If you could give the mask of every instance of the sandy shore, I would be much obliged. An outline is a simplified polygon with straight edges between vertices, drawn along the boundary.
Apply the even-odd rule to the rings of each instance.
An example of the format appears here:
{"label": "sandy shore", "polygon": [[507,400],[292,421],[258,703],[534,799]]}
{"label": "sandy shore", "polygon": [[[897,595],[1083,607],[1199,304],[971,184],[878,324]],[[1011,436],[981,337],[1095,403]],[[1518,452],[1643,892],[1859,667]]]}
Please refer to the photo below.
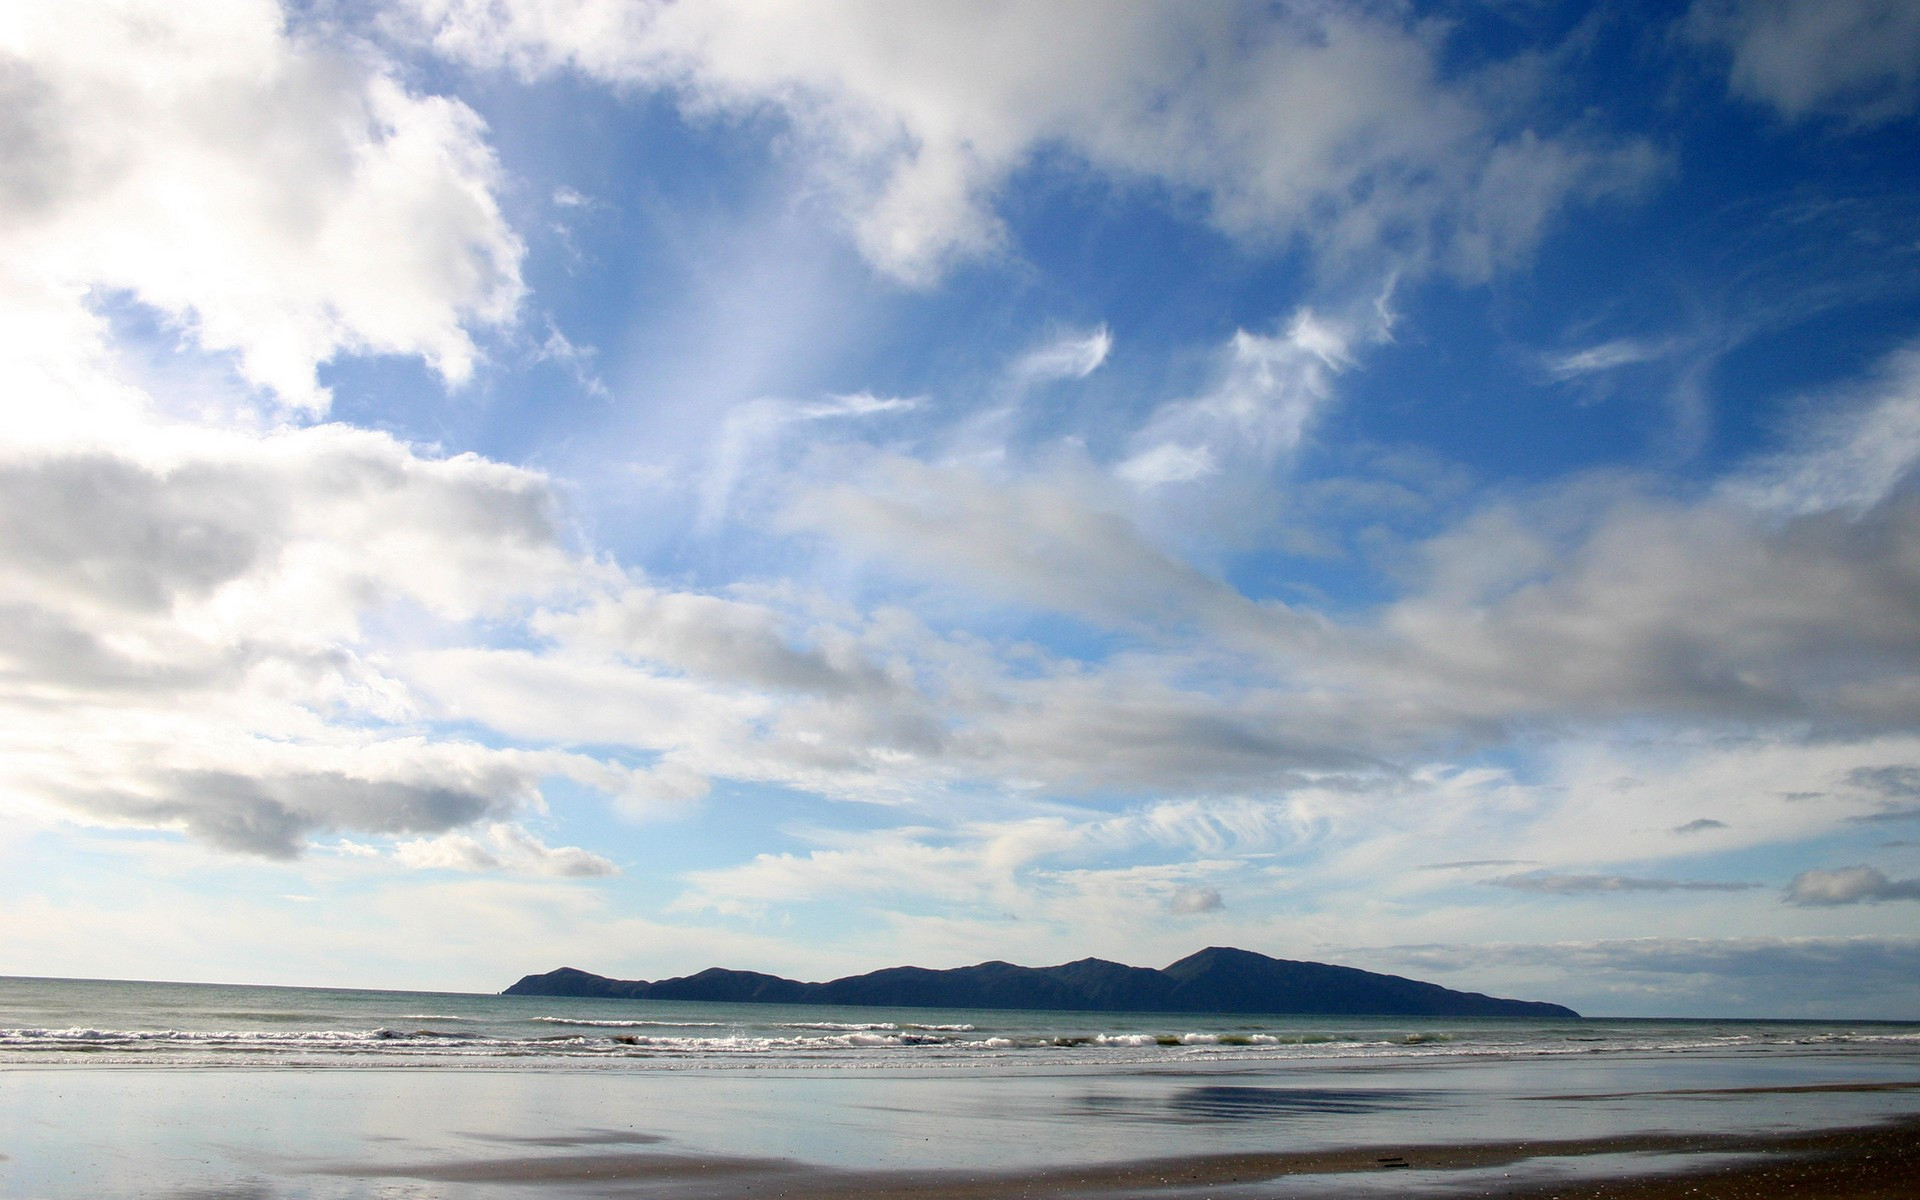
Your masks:
{"label": "sandy shore", "polygon": [[605,1151],[365,1168],[343,1164],[319,1169],[321,1175],[503,1185],[556,1193],[717,1200],[776,1197],[806,1200],[986,1200],[1041,1197],[1164,1200],[1198,1197],[1474,1196],[1521,1200],[1760,1200],[1803,1197],[1825,1200],[1909,1200],[1920,1195],[1920,1118],[1861,1128],[1781,1135],[1664,1135],[1557,1141],[1357,1148],[1337,1151],[1221,1155],[1026,1172],[845,1172],[784,1161]]}
{"label": "sandy shore", "polygon": [[901,1071],[99,1068],[0,1070],[0,1195],[36,1200],[709,1200],[1001,1200],[1438,1200],[1472,1196],[1518,1200],[1746,1200],[1920,1197],[1920,1058],[1901,1041],[1889,1052],[1459,1060],[1139,1071]]}

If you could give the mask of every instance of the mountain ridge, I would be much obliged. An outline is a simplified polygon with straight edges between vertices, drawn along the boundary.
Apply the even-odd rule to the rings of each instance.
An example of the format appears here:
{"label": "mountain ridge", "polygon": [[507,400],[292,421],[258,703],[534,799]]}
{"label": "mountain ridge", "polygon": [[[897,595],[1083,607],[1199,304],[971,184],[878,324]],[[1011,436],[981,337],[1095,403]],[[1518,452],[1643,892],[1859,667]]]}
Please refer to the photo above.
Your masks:
{"label": "mountain ridge", "polygon": [[1160,969],[1136,967],[1091,957],[1049,967],[1025,967],[997,960],[947,970],[902,966],[816,983],[718,967],[658,981],[613,979],[570,967],[526,976],[504,990],[503,995],[829,1005],[859,1007],[1015,1009],[1064,1011],[1201,1012],[1327,1016],[1494,1016],[1579,1018],[1573,1009],[1547,1002],[1499,998],[1402,977],[1331,964],[1275,958],[1236,948],[1215,946],[1198,951]]}

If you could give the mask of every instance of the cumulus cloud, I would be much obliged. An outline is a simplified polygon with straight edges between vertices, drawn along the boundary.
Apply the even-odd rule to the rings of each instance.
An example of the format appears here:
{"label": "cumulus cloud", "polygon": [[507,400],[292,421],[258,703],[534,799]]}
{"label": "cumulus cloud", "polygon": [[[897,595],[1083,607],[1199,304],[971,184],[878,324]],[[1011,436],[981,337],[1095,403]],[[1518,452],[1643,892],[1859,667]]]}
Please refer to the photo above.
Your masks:
{"label": "cumulus cloud", "polygon": [[1801,873],[1790,882],[1784,897],[1789,904],[1823,907],[1908,899],[1920,899],[1920,879],[1892,880],[1877,868],[1861,865],[1836,869],[1817,869]]}
{"label": "cumulus cloud", "polygon": [[1621,876],[1617,875],[1534,873],[1502,876],[1484,881],[1493,886],[1550,895],[1572,895],[1647,892],[1722,892],[1751,890],[1763,886],[1757,883]]}
{"label": "cumulus cloud", "polygon": [[504,872],[572,878],[591,878],[618,874],[619,868],[605,858],[578,847],[549,847],[519,826],[504,822],[493,822],[476,833],[450,832],[431,839],[419,839],[398,843],[392,853],[399,862],[416,869],[468,872]]}
{"label": "cumulus cloud", "polygon": [[270,858],[294,858],[311,834],[346,829],[372,833],[399,834],[447,830],[489,815],[514,811],[532,799],[533,789],[525,774],[495,764],[464,771],[422,771],[420,779],[358,778],[337,771],[282,774],[205,770],[149,772],[140,791],[105,790],[98,787],[72,791],[66,798],[75,808],[146,824],[174,825],[218,848]]}
{"label": "cumulus cloud", "polygon": [[1604,720],[1635,714],[1704,721],[1803,721],[1818,729],[1860,732],[1900,726],[1920,716],[1910,682],[1920,667],[1920,497],[1910,485],[1920,443],[1908,435],[1920,408],[1911,351],[1900,351],[1883,363],[1861,397],[1798,431],[1788,448],[1732,473],[1716,492],[1687,503],[1653,495],[1629,479],[1574,480],[1516,502],[1491,503],[1424,545],[1425,577],[1379,615],[1380,640],[1329,671],[1378,697],[1394,695],[1442,720],[1512,722],[1528,712],[1560,719]]}
{"label": "cumulus cloud", "polygon": [[1045,152],[1062,151],[1123,181],[1150,180],[1203,196],[1220,227],[1269,243],[1309,235],[1334,256],[1395,245],[1406,262],[1437,261],[1473,275],[1530,250],[1547,218],[1569,201],[1630,185],[1647,167],[1646,151],[1524,129],[1488,100],[1498,91],[1443,77],[1437,27],[1396,23],[1377,9],[1237,5],[902,5],[856,0],[797,8],[721,4],[638,6],[608,0],[413,0],[426,34],[443,55],[529,74],[567,69],[616,84],[671,90],[690,113],[781,114],[813,151],[819,176],[840,196],[857,244],[876,267],[910,283],[928,283],[953,261],[1004,251],[1007,234],[993,203],[1007,177]]}
{"label": "cumulus cloud", "polygon": [[[1114,650],[1085,661],[924,627],[897,611],[812,610],[795,589],[728,595],[652,585],[578,552],[539,474],[332,426],[225,435],[148,420],[130,444],[45,440],[0,454],[0,676],[22,786],[97,819],[168,826],[229,849],[283,856],[328,833],[418,838],[409,854],[510,861],[488,830],[536,807],[545,773],[589,782],[634,815],[684,812],[722,779],[760,780],[835,796],[930,806],[967,788],[1277,796],[1321,781],[1398,775],[1438,748],[1499,741],[1521,727],[1668,716],[1695,723],[1785,721],[1823,733],[1911,724],[1916,618],[1912,499],[1901,490],[1912,454],[1875,454],[1900,441],[1909,368],[1896,359],[1864,425],[1750,473],[1795,496],[1825,495],[1815,479],[1871,479],[1838,502],[1758,504],[1730,489],[1690,504],[1646,495],[1629,483],[1585,484],[1487,509],[1430,543],[1405,599],[1339,623],[1252,598],[1154,541],[1139,518],[1141,495],[1232,468],[1265,468],[1294,451],[1358,352],[1391,332],[1384,300],[1346,310],[1300,310],[1275,333],[1237,333],[1211,386],[1156,409],[1108,471],[1076,460],[1051,471],[823,450],[795,485],[786,530],[828,535],[853,557],[970,602],[1060,613],[1100,626]],[[433,261],[464,284],[436,292],[420,279],[370,282],[433,319],[409,326],[300,271],[249,270],[249,286],[287,288],[256,327],[221,289],[232,257],[269,251],[210,243],[206,291],[167,293],[73,268],[59,279],[105,281],[188,321],[205,347],[234,349],[254,379],[293,396],[327,355],[377,348],[422,354],[454,377],[471,358],[470,327],[510,311],[518,252],[491,209],[492,166],[471,113],[406,92],[376,60],[336,61],[276,24],[251,42],[268,77],[308,80],[346,148],[323,198],[350,192],[414,130],[442,174],[397,174],[398,211],[372,205],[341,237],[411,241],[416,219],[442,221],[460,245]],[[918,400],[853,393],[742,405],[729,420],[705,499],[718,515],[770,441],[907,412]],[[1246,53],[1296,56],[1307,79],[1334,55],[1430,63],[1426,37],[1345,16],[1288,50],[1298,30],[1260,33]],[[722,53],[697,38],[657,60],[686,68],[670,85],[731,112],[804,63],[714,84]],[[1242,189],[1197,168],[1224,224],[1246,230],[1331,186],[1309,173]],[[1012,365],[1031,381],[1085,377],[1111,350],[1105,327],[1068,334]],[[593,52],[627,72],[629,44],[708,17],[580,7],[621,27]],[[84,308],[66,336],[74,379],[132,410],[146,402],[89,358],[100,328]],[[492,733],[569,748],[537,759],[434,738],[435,727],[470,722]],[[252,187],[244,137],[208,185],[279,211],[281,176]],[[445,39],[533,9],[441,9]],[[76,747],[84,729],[98,772],[48,771],[42,747]],[[298,351],[277,359],[218,332],[229,318]],[[52,215],[29,227],[48,247],[84,241],[89,228]],[[914,177],[921,160],[884,138],[863,161]],[[967,241],[930,215],[931,257],[886,259],[904,271]],[[32,357],[42,326],[7,326],[5,353]],[[637,752],[645,768],[616,767],[590,756],[602,744]],[[977,189],[962,204],[987,221],[997,157]],[[209,34],[190,16],[165,16],[188,47]],[[863,39],[834,8],[818,37]],[[4,203],[38,204],[30,171]],[[419,181],[448,210],[408,208]],[[245,235],[258,215],[195,236]],[[68,392],[23,388],[36,408]],[[843,149],[843,128],[803,128]],[[362,322],[407,332],[382,343]],[[260,121],[293,119],[263,99]],[[552,65],[536,37],[525,62]],[[760,38],[749,21],[724,36]]]}
{"label": "cumulus cloud", "polygon": [[1221,893],[1215,888],[1189,888],[1176,892],[1167,902],[1168,911],[1177,915],[1194,915],[1222,911],[1225,907]]}
{"label": "cumulus cloud", "polygon": [[[1021,474],[887,453],[845,454],[800,481],[790,527],[828,535],[849,555],[903,579],[937,585],[951,604],[1005,605],[1086,619],[1116,637],[1116,650],[1093,662],[929,630],[895,610],[816,609],[795,592],[752,600],[647,586],[636,580],[543,610],[529,625],[541,641],[527,648],[448,648],[410,655],[401,674],[434,714],[568,745],[621,744],[663,755],[691,779],[758,779],[845,797],[923,804],[972,784],[1148,795],[1160,789],[1284,791],[1330,773],[1360,780],[1403,773],[1444,747],[1499,744],[1523,731],[1605,729],[1615,722],[1657,719],[1703,729],[1838,738],[1855,749],[1752,787],[1769,796],[1789,777],[1806,792],[1833,787],[1842,771],[1904,751],[1871,739],[1911,726],[1920,614],[1913,499],[1898,489],[1863,511],[1785,514],[1714,492],[1686,503],[1650,494],[1631,480],[1583,480],[1484,508],[1424,545],[1403,598],[1340,623],[1248,597],[1155,544],[1126,511],[1126,493],[1091,469]],[[1711,802],[1740,807],[1740,843],[1832,826],[1867,811],[1852,802],[1801,811],[1748,799],[1726,777]],[[1674,853],[1672,832],[1713,832],[1678,784],[1641,818],[1649,837],[1611,851],[1616,860]],[[667,810],[689,801],[701,785],[657,791]],[[645,812],[656,789],[635,779],[633,804]],[[1559,851],[1526,847],[1541,862],[1561,861]]]}
{"label": "cumulus cloud", "polygon": [[511,318],[520,297],[521,248],[494,200],[499,171],[478,116],[455,100],[414,94],[371,52],[320,45],[290,34],[272,0],[225,0],[195,5],[152,5],[123,0],[24,0],[0,33],[0,94],[5,94],[0,229],[4,289],[55,321],[84,322],[86,297],[124,294],[163,313],[208,350],[233,353],[244,378],[297,408],[324,410],[328,396],[315,383],[315,367],[340,352],[419,354],[451,381],[467,378],[478,354],[469,329]]}
{"label": "cumulus cloud", "polygon": [[[1744,774],[1709,752],[1661,767],[1660,799],[1635,800],[1638,835],[1607,835],[1617,862],[1678,853],[1676,832],[1744,845],[1813,833],[1877,811],[1852,793],[1820,807],[1777,800],[1783,786],[1832,791],[1848,769],[1905,761],[1905,745],[1875,740],[1911,727],[1920,613],[1913,498],[1897,488],[1862,511],[1779,512],[1717,491],[1682,503],[1621,479],[1582,480],[1486,506],[1419,548],[1403,598],[1339,622],[1249,597],[1155,544],[1127,511],[1128,492],[1097,471],[1069,465],[1045,473],[850,451],[799,478],[789,528],[828,536],[851,557],[906,581],[933,584],[951,606],[1000,605],[1087,620],[1114,638],[1112,651],[1091,662],[927,627],[897,609],[850,610],[788,588],[732,596],[658,587],[630,577],[548,606],[530,619],[528,646],[433,648],[408,655],[394,670],[422,712],[567,746],[623,745],[659,756],[661,767],[628,775],[624,802],[637,813],[681,811],[717,779],[759,780],[841,797],[930,807],[980,784],[1051,794],[1284,794],[1333,777],[1362,790],[1463,744],[1500,745],[1523,732],[1569,736],[1649,719],[1749,738],[1817,736],[1833,749]],[[1620,800],[1570,765],[1561,807],[1599,821]],[[1544,863],[1564,862],[1564,829],[1545,834],[1515,851]],[[1586,890],[1637,890],[1626,877],[1592,876]],[[1694,816],[1709,803],[1740,822]]]}
{"label": "cumulus cloud", "polygon": [[1428,545],[1432,583],[1384,612],[1378,667],[1367,670],[1369,686],[1468,720],[1475,711],[1507,721],[1529,711],[1595,718],[1656,713],[1703,719],[1802,719],[1830,727],[1872,727],[1911,720],[1916,714],[1910,687],[1920,622],[1920,506],[1900,495],[1854,519],[1820,514],[1778,522],[1722,504],[1680,506],[1629,494],[1598,501],[1568,539],[1548,512],[1495,507]]}
{"label": "cumulus cloud", "polygon": [[1734,94],[1771,105],[1787,119],[1833,114],[1864,125],[1909,115],[1920,105],[1920,12],[1904,0],[1697,0],[1684,25],[1694,39],[1717,46],[1730,54],[1729,87]]}
{"label": "cumulus cloud", "polygon": [[0,499],[11,516],[0,536],[0,600],[13,615],[0,647],[17,671],[67,669],[98,684],[169,681],[176,686],[228,682],[272,659],[344,677],[358,670],[338,647],[355,640],[367,615],[391,605],[413,605],[447,619],[466,620],[571,580],[578,569],[543,479],[532,473],[469,456],[429,459],[383,434],[325,426],[261,436],[213,434],[158,435],[138,451],[24,449],[0,455]]}
{"label": "cumulus cloud", "polygon": [[556,773],[617,792],[624,772],[565,755],[534,755],[421,736],[418,699],[384,662],[369,628],[420,621],[447,630],[577,586],[595,570],[570,549],[544,478],[472,456],[428,457],[386,435],[328,425],[257,435],[167,426],[120,450],[27,443],[0,452],[0,503],[10,515],[0,535],[0,754],[7,788],[102,822],[177,829],[222,850],[289,858],[321,834],[433,835],[540,806],[539,778]]}
{"label": "cumulus cloud", "polygon": [[832,626],[797,627],[792,616],[767,605],[710,595],[630,584],[581,606],[536,614],[532,627],[562,643],[636,661],[650,662],[704,681],[818,695],[895,692],[897,684],[851,635]]}

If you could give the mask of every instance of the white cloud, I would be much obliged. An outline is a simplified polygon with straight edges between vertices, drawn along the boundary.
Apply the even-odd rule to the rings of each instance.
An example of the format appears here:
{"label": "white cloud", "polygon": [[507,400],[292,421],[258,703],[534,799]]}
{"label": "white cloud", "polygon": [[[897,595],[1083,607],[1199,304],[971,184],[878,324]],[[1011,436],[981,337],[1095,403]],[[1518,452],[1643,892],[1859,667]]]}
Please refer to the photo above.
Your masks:
{"label": "white cloud", "polygon": [[[519,809],[537,800],[531,777],[504,764],[488,763],[477,747],[443,746],[423,750],[412,761],[388,762],[386,776],[355,776],[338,770],[276,770],[267,762],[250,763],[248,770],[176,769],[122,770],[118,780],[99,770],[63,798],[73,809],[108,819],[149,826],[176,827],[218,849],[273,858],[291,858],[301,852],[309,835],[346,829],[381,834],[436,832]],[[466,763],[452,763],[450,751],[465,751]]]}
{"label": "white cloud", "polygon": [[504,223],[494,198],[498,169],[477,115],[455,100],[412,94],[366,49],[331,47],[286,32],[282,12],[271,0],[224,0],[184,5],[122,0],[23,0],[0,27],[0,81],[6,185],[0,187],[0,255],[7,290],[71,325],[84,305],[121,293],[166,315],[206,350],[234,352],[242,375],[295,408],[323,411],[328,397],[315,383],[314,367],[341,352],[421,354],[449,381],[466,379],[478,355],[468,328],[510,319],[520,296],[521,245]]}
{"label": "white cloud", "polygon": [[[847,897],[890,900],[910,907],[930,901],[963,911],[1065,920],[1088,906],[1191,915],[1224,908],[1218,888],[1203,881],[1242,866],[1229,856],[1297,838],[1299,821],[1287,805],[1228,800],[1160,802],[1115,815],[1079,810],[1000,820],[962,820],[944,826],[910,825],[861,834],[817,833],[832,844],[803,853],[762,854],[747,864],[692,873],[679,908],[758,912],[769,906]],[[1181,859],[1128,866],[1083,867],[1085,861],[1138,853]]]}
{"label": "white cloud", "polygon": [[1610,875],[1586,875],[1542,873],[1499,876],[1485,882],[1495,886],[1547,895],[1568,895],[1692,891],[1742,891],[1755,889],[1763,885],[1747,882],[1697,880]]}
{"label": "white cloud", "polygon": [[861,250],[880,269],[911,283],[928,283],[954,261],[1002,252],[1007,238],[993,200],[1010,175],[1042,154],[1059,149],[1123,181],[1150,180],[1204,196],[1216,223],[1236,235],[1273,243],[1306,234],[1334,258],[1397,246],[1403,263],[1441,262],[1472,275],[1529,251],[1546,219],[1569,199],[1603,193],[1645,174],[1646,154],[1515,130],[1472,83],[1442,80],[1438,26],[1398,24],[1377,11],[1320,6],[1047,4],[896,4],[873,0],[801,5],[628,5],[608,0],[413,0],[429,38],[446,56],[530,74],[567,68],[615,84],[672,90],[691,114],[782,114],[814,153],[814,170],[840,197]]}
{"label": "white cloud", "polygon": [[1820,397],[1819,417],[1805,428],[1788,451],[1757,462],[1725,483],[1724,492],[1736,501],[1778,513],[1801,515],[1838,510],[1858,517],[1911,481],[1920,462],[1920,349],[1909,346],[1887,357],[1867,383],[1836,396]]}
{"label": "white cloud", "polygon": [[1876,868],[1861,865],[1836,869],[1815,869],[1798,874],[1789,884],[1785,896],[1788,903],[1803,906],[1835,906],[1898,900],[1920,900],[1920,879],[1893,880]]}
{"label": "white cloud", "polygon": [[1221,894],[1216,888],[1189,888],[1176,892],[1167,903],[1167,910],[1177,915],[1194,915],[1220,911],[1226,908]]}
{"label": "white cloud", "polygon": [[1086,378],[1105,362],[1112,349],[1113,339],[1108,328],[1103,325],[1091,331],[1079,334],[1067,334],[1022,356],[1015,365],[1013,374],[1016,380],[1027,383]]}
{"label": "white cloud", "polygon": [[568,548],[553,500],[540,475],[469,456],[429,458],[385,435],[328,425],[258,435],[150,425],[138,445],[118,450],[27,443],[0,451],[0,688],[0,776],[7,788],[97,821],[177,829],[233,852],[290,857],[321,833],[433,834],[540,806],[539,778],[558,773],[616,792],[623,775],[572,756],[532,754],[422,736],[418,699],[385,660],[395,640],[448,633],[586,583],[598,571]]}
{"label": "white cloud", "polygon": [[1670,341],[1623,338],[1600,343],[1581,350],[1545,356],[1542,362],[1548,373],[1556,379],[1567,380],[1661,359],[1674,351],[1675,345]]}
{"label": "white cloud", "polygon": [[1205,446],[1191,446],[1164,442],[1134,454],[1116,466],[1115,474],[1126,482],[1142,489],[1151,489],[1170,484],[1189,483],[1217,473],[1221,468],[1213,453]]}
{"label": "white cloud", "polygon": [[1691,835],[1709,831],[1730,828],[1726,822],[1711,818],[1697,818],[1674,827],[1671,832],[1683,835]]}
{"label": "white cloud", "polygon": [[[797,631],[792,617],[763,604],[689,592],[664,591],[634,583],[579,607],[537,614],[533,628],[572,647],[588,648],[629,660],[651,662],[708,682],[787,692],[835,694],[894,691],[895,681],[869,659],[854,637],[828,626]],[[815,643],[808,648],[796,645],[802,632]]]}
{"label": "white cloud", "polygon": [[635,772],[614,799],[616,810],[631,820],[649,820],[685,815],[711,792],[712,782],[707,776],[671,760],[664,760],[648,770]]}
{"label": "white cloud", "polygon": [[[1825,727],[1908,721],[1915,715],[1910,687],[1920,610],[1914,574],[1915,502],[1897,497],[1851,521],[1816,514],[1779,523],[1722,503],[1676,506],[1628,494],[1608,499],[1575,489],[1561,498],[1537,498],[1526,512],[1501,505],[1430,545],[1435,585],[1391,606],[1384,615],[1377,667],[1366,668],[1367,689],[1470,719],[1474,712],[1506,721],[1529,711],[1601,719],[1659,714],[1683,719],[1806,721]],[[1585,506],[1572,537],[1552,527]]]}
{"label": "white cloud", "polygon": [[[472,992],[494,992],[529,971],[574,964],[622,977],[665,977],[731,961],[798,976],[818,964],[811,951],[790,937],[745,933],[716,924],[663,923],[633,916],[617,892],[550,876],[394,871],[369,859],[346,864],[317,859],[236,867],[186,847],[146,847],[140,860],[120,860],[128,844],[88,838],[79,846],[143,877],[137,898],[99,887],[0,893],[0,956],[72,978],[193,978],[211,982],[306,986],[355,985],[413,990],[427,985]],[[282,902],[277,898],[288,891],[321,896],[318,904]],[[211,874],[221,879],[218,890],[195,886]]]}
{"label": "white cloud", "polygon": [[617,874],[619,870],[610,860],[577,847],[549,847],[518,825],[495,821],[476,833],[448,832],[433,838],[401,842],[394,847],[394,858],[414,869],[471,872],[505,872],[579,879]]}
{"label": "white cloud", "polygon": [[1729,86],[1733,94],[1770,104],[1789,120],[1833,113],[1864,124],[1910,115],[1920,104],[1920,11],[1905,0],[1697,0],[1684,26],[1693,38],[1725,48],[1731,55]]}
{"label": "white cloud", "polygon": [[[1718,738],[1694,738],[1681,734],[1649,744],[1599,731],[1570,737],[1547,751],[1535,807],[1522,820],[1503,826],[1500,849],[1542,864],[1552,873],[1613,874],[1621,864],[1683,860],[1690,868],[1707,855],[1764,846],[1785,846],[1837,835],[1879,810],[1880,796],[1847,783],[1855,771],[1914,760],[1920,743],[1900,730],[1880,736],[1801,741],[1794,729],[1753,731],[1733,722]],[[1706,808],[1727,815],[1726,823],[1676,836],[1676,821]],[[1513,810],[1491,794],[1481,802],[1485,811]],[[1658,873],[1672,878],[1673,868]]]}
{"label": "white cloud", "polygon": [[737,492],[744,484],[778,474],[785,465],[780,458],[782,442],[799,428],[910,411],[921,405],[919,398],[883,397],[858,392],[805,403],[765,397],[739,405],[727,414],[720,431],[709,468],[700,486],[700,525],[710,531],[728,516]]}
{"label": "white cloud", "polygon": [[1186,624],[1262,637],[1276,637],[1292,623],[1284,609],[1263,607],[1152,544],[1095,477],[1064,475],[1042,480],[1004,480],[964,466],[938,466],[895,455],[874,454],[838,482],[816,484],[799,496],[788,515],[795,527],[829,533],[857,555],[995,598],[1067,613],[1124,628],[1176,628]]}
{"label": "white cloud", "polygon": [[1844,980],[1848,1016],[1905,1020],[1911,1015],[1912,980],[1920,969],[1920,940],[1910,936],[1720,937],[1667,936],[1473,945],[1399,946],[1368,954],[1380,967],[1407,972],[1455,974],[1484,986],[1503,979],[1503,989],[1550,996],[1586,1009],[1626,1015],[1780,1016],[1832,1016],[1835,985]]}
{"label": "white cloud", "polygon": [[1132,484],[1149,487],[1195,480],[1231,466],[1260,470],[1299,447],[1308,423],[1331,398],[1333,377],[1351,365],[1353,353],[1361,343],[1385,339],[1390,324],[1383,307],[1377,307],[1365,323],[1330,319],[1304,308],[1295,314],[1283,332],[1269,337],[1238,330],[1227,347],[1219,381],[1204,395],[1165,404],[1132,439],[1133,454],[1115,468],[1118,475]]}

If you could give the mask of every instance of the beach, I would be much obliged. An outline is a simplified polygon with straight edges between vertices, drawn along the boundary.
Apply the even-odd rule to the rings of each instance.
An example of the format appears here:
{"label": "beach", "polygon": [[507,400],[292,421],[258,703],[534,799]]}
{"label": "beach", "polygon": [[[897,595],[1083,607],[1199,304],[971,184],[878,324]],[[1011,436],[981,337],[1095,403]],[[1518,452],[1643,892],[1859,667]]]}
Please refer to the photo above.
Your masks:
{"label": "beach", "polygon": [[[1920,1167],[1920,1086],[1863,1085],[1865,1093],[1900,1093],[1907,1114],[1863,1125],[1792,1132],[1633,1133],[1556,1139],[1360,1142],[1346,1146],[1144,1157],[1089,1155],[1083,1146],[1062,1152],[1066,1165],[1037,1166],[1031,1145],[1006,1155],[1027,1165],[1004,1167],[996,1144],[959,1137],[929,1159],[971,1158],[971,1165],[915,1166],[909,1154],[845,1156],[829,1135],[849,1114],[818,1106],[812,1116],[782,1114],[785,1136],[825,1133],[826,1153],[786,1156],[679,1149],[677,1139],[647,1132],[648,1113],[624,1107],[601,1110],[599,1119],[627,1127],[556,1123],[542,1092],[491,1079],[461,1104],[462,1081],[443,1072],[402,1072],[372,1088],[339,1087],[342,1076],[313,1071],[244,1079],[206,1071],[184,1084],[131,1073],[47,1071],[1,1075],[10,1158],[0,1166],[9,1198],[156,1196],[179,1200],[384,1200],[491,1196],[511,1200],[611,1197],[741,1200],[773,1196],[807,1200],[992,1200],[999,1197],[1222,1198],[1484,1197],[1643,1200],[1791,1197],[1910,1198]],[[36,1142],[18,1139],[35,1121],[21,1113],[23,1092],[40,1100],[39,1124],[63,1127]],[[1248,1144],[1285,1145],[1286,1131],[1241,1129]],[[520,1133],[446,1127],[502,1117]],[[751,1114],[720,1106],[705,1115],[734,1121]],[[525,1107],[510,1117],[501,1101],[517,1091]]]}
{"label": "beach", "polygon": [[1920,1136],[1920,1026],[1882,1023],[1441,1020],[831,1009],[42,981],[0,981],[0,1194],[12,1200],[392,1200],[633,1198],[1156,1197],[1622,1197],[1911,1196]]}
{"label": "beach", "polygon": [[1001,1197],[1248,1197],[1477,1196],[1530,1200],[1681,1200],[1760,1200],[1767,1197],[1820,1197],[1835,1200],[1907,1200],[1920,1176],[1920,1120],[1904,1119],[1868,1127],[1790,1136],[1638,1137],[1542,1143],[1520,1142],[1400,1147],[1356,1147],[1333,1152],[1225,1156],[1118,1163],[1109,1167],[1027,1172],[843,1172],[754,1160],[682,1159],[664,1155],[595,1153],[473,1161],[374,1173],[344,1166],[335,1170],[345,1176],[637,1196],[845,1198],[849,1200],[988,1200]]}

